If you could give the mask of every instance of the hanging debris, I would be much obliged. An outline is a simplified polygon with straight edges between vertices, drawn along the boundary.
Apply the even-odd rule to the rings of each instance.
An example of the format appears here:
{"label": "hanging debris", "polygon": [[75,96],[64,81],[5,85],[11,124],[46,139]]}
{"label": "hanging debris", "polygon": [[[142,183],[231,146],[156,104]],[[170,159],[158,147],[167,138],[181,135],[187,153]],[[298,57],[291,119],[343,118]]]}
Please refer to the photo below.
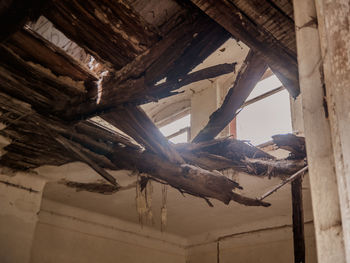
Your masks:
{"label": "hanging debris", "polygon": [[136,207],[139,219],[139,222],[142,227],[145,223],[147,223],[152,225],[154,224],[152,208],[152,200],[153,188],[150,180],[144,178],[147,178],[147,176],[140,174],[137,176],[136,193]]}
{"label": "hanging debris", "polygon": [[168,186],[163,184],[162,183],[161,189],[162,187],[162,199],[161,216],[161,229],[162,233],[164,231],[167,224],[167,190]]}

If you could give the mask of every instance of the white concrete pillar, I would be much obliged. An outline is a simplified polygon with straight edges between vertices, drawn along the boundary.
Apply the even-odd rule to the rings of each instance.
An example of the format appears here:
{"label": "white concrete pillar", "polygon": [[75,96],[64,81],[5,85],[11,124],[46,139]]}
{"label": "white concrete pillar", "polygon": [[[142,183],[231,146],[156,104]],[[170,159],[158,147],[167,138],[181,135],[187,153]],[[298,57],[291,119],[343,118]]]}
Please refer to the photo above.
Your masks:
{"label": "white concrete pillar", "polygon": [[350,0],[316,0],[322,51],[323,55],[323,62],[325,85],[331,128],[333,146],[338,185],[342,219],[341,223],[343,227],[344,240],[347,262],[350,262]]}
{"label": "white concrete pillar", "polygon": [[324,86],[322,72],[322,62],[319,36],[316,19],[316,10],[314,0],[294,0],[294,13],[296,28],[299,74],[299,79],[301,88],[304,124],[304,129],[306,140],[313,210],[318,259],[318,263],[331,263],[335,262],[340,263],[345,262],[345,251],[343,241],[343,231],[341,223],[340,207],[338,193],[338,187],[334,161],[330,124],[327,115],[327,111],[324,105]]}
{"label": "white concrete pillar", "polygon": [[25,263],[30,262],[32,244],[41,203],[43,189],[45,184],[44,180],[36,176],[20,173],[21,174],[11,175],[0,174],[0,263]]}

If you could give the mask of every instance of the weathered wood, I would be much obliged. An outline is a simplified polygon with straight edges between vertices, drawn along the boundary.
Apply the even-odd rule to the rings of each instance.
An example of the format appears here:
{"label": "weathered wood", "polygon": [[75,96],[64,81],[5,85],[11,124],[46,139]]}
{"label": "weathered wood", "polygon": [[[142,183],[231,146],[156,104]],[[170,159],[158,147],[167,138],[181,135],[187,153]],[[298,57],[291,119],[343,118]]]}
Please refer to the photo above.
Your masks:
{"label": "weathered wood", "polygon": [[[86,118],[97,113],[112,110],[119,105],[124,103],[141,104],[158,100],[158,98],[173,95],[173,93],[168,93],[164,94],[162,90],[155,89],[161,94],[152,91],[156,82],[165,76],[169,76],[174,80],[185,77],[187,73],[200,63],[223,43],[228,39],[228,33],[206,16],[197,12],[186,15],[192,19],[187,18],[173,29],[162,39],[117,72],[112,72],[102,80],[102,93],[94,93],[85,103],[70,105],[65,111],[61,113],[64,118],[70,120]],[[98,104],[95,102],[100,98]]]}
{"label": "weathered wood", "polygon": [[98,80],[98,77],[94,75],[91,71],[82,64],[68,55],[64,51],[45,39],[35,32],[28,28],[22,28],[6,40],[5,45],[24,60],[37,64],[39,64],[44,67],[51,70],[56,76],[68,77],[76,81],[94,81]]}
{"label": "weathered wood", "polygon": [[68,150],[72,152],[82,161],[87,164],[94,170],[110,183],[115,186],[119,186],[115,178],[107,172],[92,160],[81,151],[80,146],[77,145],[71,142],[65,138],[61,136],[57,135],[57,137],[55,134],[54,139],[58,142]]}
{"label": "weathered wood", "polygon": [[254,23],[239,9],[233,4],[228,1],[200,0],[190,0],[214,20],[222,26],[235,37],[241,40],[254,50],[259,52],[265,59],[269,66],[281,81],[293,97],[295,97],[300,93],[299,88],[297,63],[295,54],[291,54],[288,49],[269,32],[259,25]]}
{"label": "weathered wood", "polygon": [[158,85],[154,86],[150,92],[150,96],[157,98],[161,98],[165,97],[170,96],[171,92],[182,87],[198,81],[213,78],[226,74],[231,73],[235,71],[235,67],[237,63],[224,63],[226,64],[221,64],[202,69],[184,76],[179,79],[167,81]]}
{"label": "weathered wood", "polygon": [[240,69],[232,88],[228,92],[223,103],[220,108],[213,113],[210,117],[209,121],[205,127],[197,134],[193,140],[193,142],[199,142],[213,139],[232,121],[235,116],[238,109],[242,106],[244,102],[251,92],[257,83],[261,78],[267,69],[267,65],[262,57],[254,52],[250,51]]}
{"label": "weathered wood", "polygon": [[0,58],[0,86],[1,90],[6,92],[14,97],[30,103],[35,109],[45,115],[52,114],[64,111],[67,104],[78,103],[84,100],[88,90],[93,89],[97,89],[97,84],[93,82],[98,78],[92,74],[82,65],[51,43],[47,41],[37,34],[28,29],[22,29],[14,34],[0,45],[1,60]]}
{"label": "weathered wood", "polygon": [[[287,49],[288,49],[289,53],[296,55],[296,42],[294,21],[292,15],[291,17],[279,8],[274,2],[280,2],[280,0],[276,1],[268,1],[252,0],[248,1],[242,0],[232,0],[231,2],[248,18],[260,27],[267,31]],[[287,11],[292,14],[293,14],[293,8],[291,0]]]}
{"label": "weathered wood", "polygon": [[128,5],[126,1],[111,1],[105,0],[101,1],[91,0],[86,1],[84,0],[73,1],[65,0],[53,0],[49,6],[45,10],[44,14],[56,27],[97,59],[104,62],[115,69],[119,69],[131,61],[138,55],[145,51],[157,41],[159,37],[155,29],[145,21]]}
{"label": "weathered wood", "polygon": [[283,134],[281,135],[276,135],[272,136],[273,142],[280,148],[290,151],[290,159],[304,159],[306,156],[305,138],[303,137],[297,136],[293,134]]}
{"label": "weathered wood", "polygon": [[259,200],[263,200],[269,196],[274,193],[282,187],[288,183],[292,182],[301,176],[308,170],[308,166],[306,166],[302,168],[279,184],[272,189],[267,192],[260,197]]}
{"label": "weathered wood", "polygon": [[158,154],[166,158],[170,161],[176,163],[184,163],[182,158],[170,144],[168,140],[163,136],[159,130],[149,118],[146,114],[141,108],[137,107],[125,107],[125,109],[114,113],[112,112],[103,115],[104,119],[130,136],[134,139],[139,143],[145,146],[146,149],[153,152]]}
{"label": "weathered wood", "polygon": [[293,221],[293,233],[294,255],[294,263],[305,263],[305,248],[304,225],[303,201],[302,184],[303,178],[300,176],[291,183],[292,201],[292,207],[293,215],[292,213]]}
{"label": "weathered wood", "polygon": [[269,203],[261,202],[256,199],[244,197],[232,191],[234,189],[238,187],[237,183],[216,172],[212,172],[193,166],[186,164],[180,166],[169,162],[154,154],[144,152],[139,154],[131,153],[124,150],[115,153],[116,162],[118,159],[118,164],[127,169],[136,169],[141,172],[149,174],[168,183],[169,185],[189,194],[205,198],[214,198],[227,204],[232,200],[233,200],[244,205],[253,206],[269,206]]}

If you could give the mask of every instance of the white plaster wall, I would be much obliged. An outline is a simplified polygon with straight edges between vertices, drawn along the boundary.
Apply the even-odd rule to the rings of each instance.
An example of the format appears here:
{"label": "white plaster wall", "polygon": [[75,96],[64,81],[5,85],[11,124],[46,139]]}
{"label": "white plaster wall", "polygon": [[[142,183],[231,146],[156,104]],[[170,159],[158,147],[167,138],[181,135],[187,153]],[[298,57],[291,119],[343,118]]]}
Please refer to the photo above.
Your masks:
{"label": "white plaster wall", "polygon": [[40,207],[42,192],[45,182],[39,178],[25,174],[9,175],[0,174],[0,263],[29,263],[32,241],[35,230],[36,223],[38,219],[37,214],[40,209]]}
{"label": "white plaster wall", "polygon": [[142,262],[149,263],[158,262],[181,263],[185,263],[185,252],[182,239],[164,234],[151,232],[152,230],[129,224],[119,220],[77,208],[67,206],[44,199],[42,208],[40,214],[32,249],[31,263],[49,263],[58,262],[73,263],[82,262],[87,263],[92,262],[111,263],[122,262],[131,263]]}
{"label": "white plaster wall", "polygon": [[[219,262],[222,263],[228,262],[241,263],[267,263],[276,262],[290,263],[294,262],[293,249],[292,228],[289,226],[282,227],[281,226],[273,229],[256,231],[234,235],[233,237],[227,238],[219,242]],[[187,263],[217,263],[217,243],[215,242],[204,244],[188,248],[188,256]],[[306,249],[306,262],[311,263],[317,263],[313,224],[306,224],[305,227]]]}
{"label": "white plaster wall", "polygon": [[191,139],[193,139],[199,132],[209,121],[209,117],[217,108],[217,100],[216,102],[217,94],[217,89],[215,85],[212,85],[207,88],[198,92],[194,93],[191,98]]}

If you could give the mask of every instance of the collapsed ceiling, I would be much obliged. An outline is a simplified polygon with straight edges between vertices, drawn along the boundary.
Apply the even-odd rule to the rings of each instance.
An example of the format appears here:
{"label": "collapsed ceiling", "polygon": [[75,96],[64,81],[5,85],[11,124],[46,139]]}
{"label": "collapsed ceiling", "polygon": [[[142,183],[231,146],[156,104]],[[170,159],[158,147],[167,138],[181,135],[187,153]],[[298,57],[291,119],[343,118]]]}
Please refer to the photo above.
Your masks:
{"label": "collapsed ceiling", "polygon": [[[0,109],[2,113],[0,120],[6,127],[0,131],[1,135],[11,139],[11,143],[5,147],[6,153],[1,157],[0,165],[14,169],[29,170],[44,165],[60,165],[75,161],[81,161],[87,164],[111,184],[108,191],[117,191],[120,186],[115,178],[106,171],[124,169],[136,171],[149,175],[151,179],[170,185],[182,192],[203,198],[210,204],[209,197],[228,203],[232,200],[245,205],[258,206],[269,206],[265,201],[242,196],[233,190],[243,187],[219,172],[229,168],[257,176],[273,176],[285,178],[305,167],[305,143],[303,138],[290,135],[273,137],[278,146],[292,152],[287,160],[279,160],[258,148],[232,138],[214,139],[233,118],[268,67],[275,73],[294,98],[299,94],[292,4],[289,0],[249,1],[230,0],[152,1],[112,1],[78,0],[74,1],[8,0],[0,7],[0,19],[9,26],[0,34]],[[176,95],[178,89],[191,83],[229,73],[235,70],[239,72],[221,107],[211,115],[208,123],[190,143],[174,145],[165,138],[139,105]],[[250,50],[242,66],[236,70],[236,64],[221,64],[191,72],[199,64],[231,37],[240,40],[249,46]],[[98,116],[117,129],[111,129],[92,120],[93,116]],[[50,27],[51,36],[47,37],[44,29]],[[62,40],[55,42],[52,32]]]}

